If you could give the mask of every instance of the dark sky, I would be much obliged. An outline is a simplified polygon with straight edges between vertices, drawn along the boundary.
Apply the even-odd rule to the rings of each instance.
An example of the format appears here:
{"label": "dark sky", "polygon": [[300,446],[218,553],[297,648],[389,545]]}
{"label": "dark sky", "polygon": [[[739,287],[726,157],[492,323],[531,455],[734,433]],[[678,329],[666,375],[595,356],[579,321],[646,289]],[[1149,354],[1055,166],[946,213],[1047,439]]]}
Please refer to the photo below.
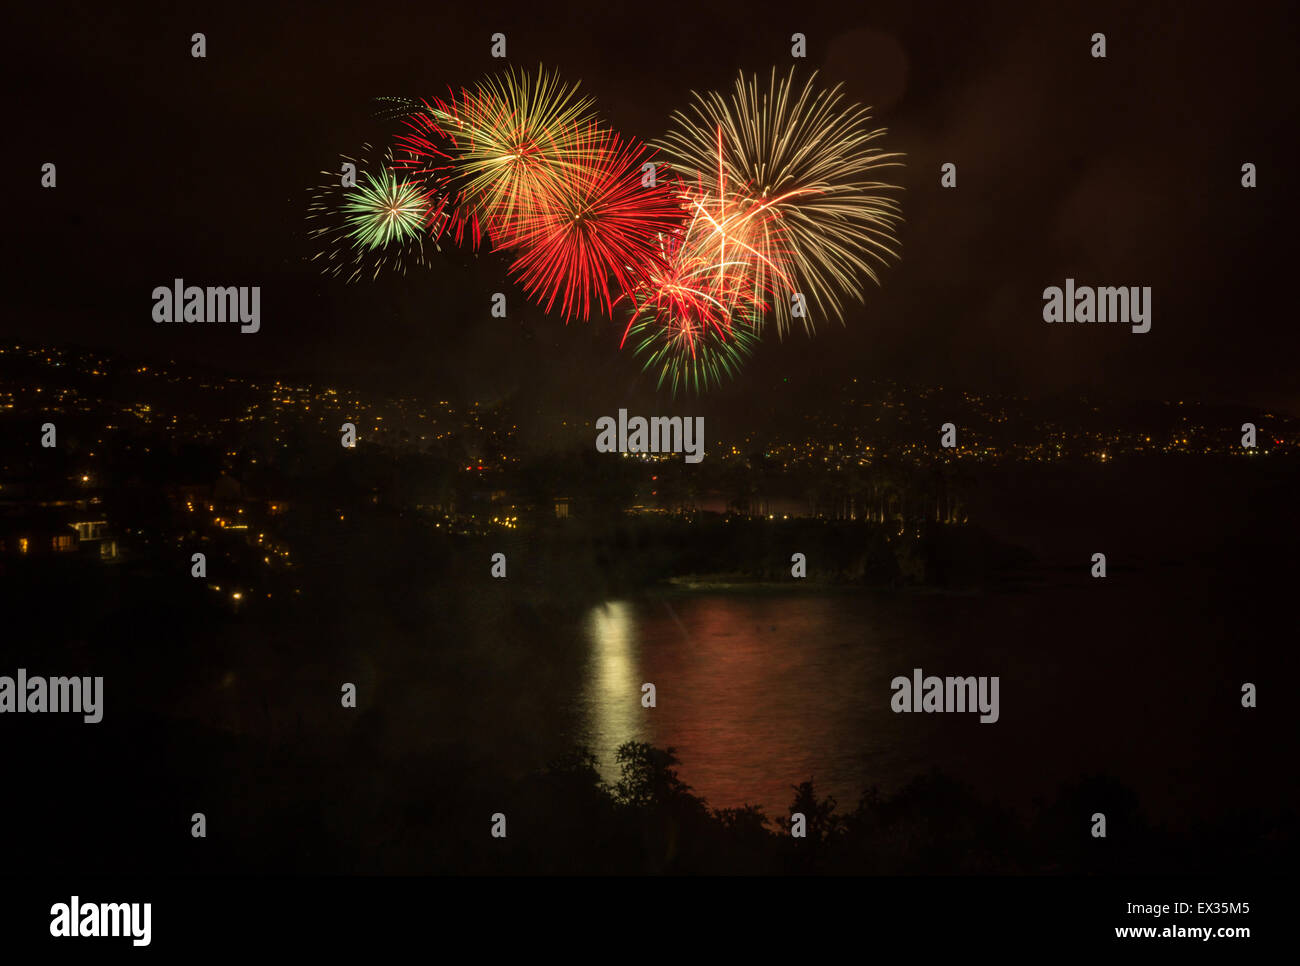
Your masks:
{"label": "dark sky", "polygon": [[[7,302],[0,337],[104,347],[143,357],[199,360],[245,372],[339,374],[363,384],[489,399],[520,390],[587,418],[627,405],[669,409],[630,353],[615,351],[622,326],[547,318],[504,280],[504,258],[450,255],[425,272],[348,287],[304,264],[306,190],[364,140],[383,143],[395,128],[370,117],[374,95],[434,96],[501,66],[489,57],[489,35],[506,32],[511,64],[554,67],[595,97],[605,119],[630,136],[657,138],[691,91],[730,86],[736,72],[788,67],[792,32],[808,35],[808,64],[874,110],[888,150],[904,151],[902,257],[840,326],[765,344],[744,377],[706,405],[745,405],[783,375],[815,394],[847,374],[1032,394],[1087,391],[1113,397],[1245,401],[1300,411],[1297,328],[1290,300],[1296,79],[1294,5],[1156,3],[1014,4],[611,3],[600,9],[551,3],[168,4],[154,15],[95,5],[25,4],[11,15],[4,69],[15,104],[7,125],[18,134],[5,154],[6,182],[19,200],[9,213]],[[153,324],[151,290],[179,276],[193,283],[262,286],[262,332]],[[1138,336],[1121,326],[1049,326],[1041,321],[1042,290],[1071,276],[1083,283],[1153,287],[1153,331]],[[491,320],[487,297],[497,289],[511,293],[511,318]],[[39,188],[40,163],[58,163],[58,189]],[[958,164],[958,189],[939,188],[939,164]],[[1259,188],[1239,187],[1241,162],[1259,166]],[[1088,56],[1093,31],[1107,33],[1108,59]],[[207,34],[208,58],[190,58],[192,32]]]}

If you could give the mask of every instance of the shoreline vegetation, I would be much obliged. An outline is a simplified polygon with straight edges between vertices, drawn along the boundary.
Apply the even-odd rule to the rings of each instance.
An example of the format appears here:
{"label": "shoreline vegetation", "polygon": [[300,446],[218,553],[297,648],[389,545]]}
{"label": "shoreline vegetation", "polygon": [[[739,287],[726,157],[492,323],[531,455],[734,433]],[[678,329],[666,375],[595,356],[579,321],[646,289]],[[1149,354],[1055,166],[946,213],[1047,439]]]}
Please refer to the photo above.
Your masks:
{"label": "shoreline vegetation", "polygon": [[[573,872],[580,856],[587,871],[611,873],[770,874],[1189,874],[1217,871],[1280,873],[1290,866],[1295,844],[1294,814],[1258,809],[1177,829],[1149,819],[1136,792],[1112,775],[1082,775],[1022,812],[981,796],[969,784],[936,770],[915,775],[890,794],[869,786],[851,806],[819,794],[812,778],[791,787],[791,801],[783,813],[768,814],[762,805],[714,809],[679,778],[675,749],[628,741],[615,752],[620,777],[608,783],[599,776],[596,757],[579,747],[518,783],[511,804],[545,816],[554,839],[505,846],[498,871],[536,873]],[[1079,816],[1098,810],[1107,813],[1107,840],[1079,833]]]}
{"label": "shoreline vegetation", "polygon": [[[522,566],[508,577],[533,606],[579,607],[618,597],[651,594],[727,593],[732,594],[832,594],[889,593],[965,595],[1012,590],[1051,579],[1053,575],[1033,554],[973,526],[923,525],[902,537],[879,524],[850,521],[791,521],[785,524],[740,520],[702,525],[667,521],[640,523],[623,531],[596,535],[571,529],[548,537],[544,577],[532,571],[531,542],[524,539],[508,550],[509,540],[479,541],[479,555],[489,554],[489,544]],[[803,554],[805,576],[794,576],[793,553]],[[453,581],[468,589],[475,575]],[[571,574],[571,581],[554,581],[556,573]]]}

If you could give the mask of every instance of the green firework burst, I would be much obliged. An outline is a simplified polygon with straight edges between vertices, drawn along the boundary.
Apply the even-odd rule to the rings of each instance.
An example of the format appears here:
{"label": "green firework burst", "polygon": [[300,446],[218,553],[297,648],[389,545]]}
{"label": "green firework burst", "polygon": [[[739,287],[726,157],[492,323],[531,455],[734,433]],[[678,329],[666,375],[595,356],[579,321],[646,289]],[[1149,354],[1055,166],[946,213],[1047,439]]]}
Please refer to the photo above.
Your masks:
{"label": "green firework burst", "polygon": [[431,205],[428,195],[418,182],[400,178],[390,169],[382,168],[378,171],[362,173],[343,208],[344,216],[351,226],[350,237],[357,246],[369,249],[382,248],[389,245],[416,242],[427,226]]}
{"label": "green firework burst", "polygon": [[[425,264],[425,245],[433,245],[443,216],[439,203],[419,176],[394,168],[391,151],[377,155],[367,143],[358,157],[341,156],[339,170],[321,172],[323,180],[313,191],[307,210],[308,238],[316,249],[310,259],[324,274],[344,278],[350,283],[367,274],[373,278],[386,269],[403,275],[409,266]],[[355,166],[355,184],[345,184],[341,173],[343,162]]]}
{"label": "green firework burst", "polygon": [[734,317],[729,330],[725,332],[712,325],[701,326],[682,319],[664,320],[656,315],[643,314],[632,322],[626,336],[637,356],[644,358],[643,371],[658,369],[657,388],[669,387],[674,398],[681,392],[703,393],[721,384],[724,379],[734,379],[759,342],[759,332],[754,319]]}

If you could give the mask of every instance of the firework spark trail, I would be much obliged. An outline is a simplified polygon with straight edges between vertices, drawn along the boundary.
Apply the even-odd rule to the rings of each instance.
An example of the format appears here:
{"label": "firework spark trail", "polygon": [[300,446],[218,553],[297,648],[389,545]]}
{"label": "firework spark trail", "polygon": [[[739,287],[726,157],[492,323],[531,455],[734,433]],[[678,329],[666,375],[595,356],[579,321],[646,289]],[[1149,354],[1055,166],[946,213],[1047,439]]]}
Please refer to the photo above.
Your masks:
{"label": "firework spark trail", "polygon": [[666,319],[640,316],[634,318],[625,338],[631,339],[635,353],[644,357],[643,370],[658,369],[657,389],[667,385],[675,397],[679,392],[688,391],[700,394],[721,383],[723,378],[735,378],[745,360],[753,351],[758,341],[758,332],[755,319],[733,314],[733,325],[725,335],[715,326],[702,326],[688,316],[677,316]]}
{"label": "firework spark trail", "polygon": [[530,215],[550,204],[581,158],[583,130],[595,122],[592,98],[577,96],[578,86],[564,83],[557,75],[539,67],[535,75],[511,69],[502,76],[491,76],[447,99],[421,102],[420,110],[405,120],[412,133],[399,137],[398,145],[411,156],[412,163],[455,198],[457,227],[466,226],[475,246],[485,229],[496,248],[514,247],[519,242],[510,232]]}
{"label": "firework spark trail", "polygon": [[374,249],[415,238],[421,233],[435,207],[420,184],[401,179],[389,168],[381,168],[377,173],[365,172],[361,174],[355,189],[342,207],[342,211],[353,227],[349,235],[356,245]]}
{"label": "firework spark trail", "polygon": [[593,125],[575,137],[573,150],[563,163],[565,177],[549,191],[548,203],[522,216],[505,231],[521,252],[511,268],[528,294],[544,301],[548,313],[558,300],[565,321],[579,313],[588,319],[592,300],[607,314],[620,293],[636,289],[665,267],[659,239],[678,231],[684,213],[669,183],[643,184],[642,166],[649,155],[642,144]]}
{"label": "firework spark trail", "polygon": [[[691,217],[681,235],[663,238],[665,268],[627,296],[634,308],[621,344],[632,341],[636,354],[645,357],[644,369],[659,368],[658,386],[669,385],[674,395],[685,389],[699,393],[736,373],[757,342],[760,315],[770,308],[772,293],[763,288],[780,275],[780,269],[771,264],[772,253],[758,250],[753,242],[759,237],[770,243],[780,232],[759,231],[758,225],[771,216],[762,206],[742,198],[717,198],[691,190],[682,195]],[[767,265],[765,272],[756,268],[761,262]]]}
{"label": "firework spark trail", "polygon": [[395,165],[422,180],[431,193],[444,201],[430,227],[436,234],[446,231],[458,245],[466,244],[476,250],[482,242],[484,233],[476,210],[465,201],[464,194],[453,182],[456,169],[456,140],[448,131],[458,127],[458,113],[453,96],[446,101],[437,99],[415,102],[403,112],[403,119],[410,132],[397,137],[394,147]]}
{"label": "firework spark trail", "polygon": [[893,187],[872,178],[874,170],[899,164],[899,155],[879,152],[873,144],[885,131],[870,129],[868,109],[845,103],[839,87],[818,89],[815,72],[799,92],[795,90],[793,70],[779,82],[774,68],[766,91],[760,92],[758,78],[739,76],[730,95],[695,93],[691,113],[674,112],[673,127],[659,145],[681,175],[698,179],[704,191],[744,194],[769,206],[775,218],[764,224],[785,234],[780,274],[799,283],[774,302],[777,333],[783,335],[793,323],[792,296],[796,290],[804,295],[803,325],[811,333],[818,317],[842,320],[842,300],[847,297],[863,302],[862,277],[878,282],[877,265],[897,255],[894,231],[900,219],[898,202],[884,193]]}
{"label": "firework spark trail", "polygon": [[308,237],[318,249],[309,261],[318,263],[324,275],[343,276],[349,284],[370,270],[372,279],[385,269],[403,273],[413,264],[426,265],[424,245],[437,237],[429,226],[441,220],[442,202],[417,181],[413,181],[393,169],[391,153],[383,155],[379,162],[371,161],[371,145],[364,145],[361,158],[341,157],[356,166],[356,185],[344,187],[341,172],[320,172],[325,179],[314,191],[307,211]]}

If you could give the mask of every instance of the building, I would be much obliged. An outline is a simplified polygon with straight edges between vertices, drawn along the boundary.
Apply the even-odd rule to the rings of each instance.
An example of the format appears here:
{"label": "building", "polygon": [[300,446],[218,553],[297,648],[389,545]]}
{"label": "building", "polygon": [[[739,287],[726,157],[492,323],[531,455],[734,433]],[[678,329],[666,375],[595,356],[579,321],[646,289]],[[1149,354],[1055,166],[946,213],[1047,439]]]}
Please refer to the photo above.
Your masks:
{"label": "building", "polygon": [[56,507],[30,507],[19,513],[11,512],[0,520],[0,555],[10,557],[40,557],[75,553],[89,554],[104,560],[115,559],[118,554],[117,541],[109,533],[107,521],[100,519],[76,520],[69,518],[69,511]]}
{"label": "building", "polygon": [[118,556],[117,540],[109,534],[107,521],[102,520],[75,521],[69,525],[77,533],[77,548],[81,553],[95,556],[103,560],[112,560]]}

